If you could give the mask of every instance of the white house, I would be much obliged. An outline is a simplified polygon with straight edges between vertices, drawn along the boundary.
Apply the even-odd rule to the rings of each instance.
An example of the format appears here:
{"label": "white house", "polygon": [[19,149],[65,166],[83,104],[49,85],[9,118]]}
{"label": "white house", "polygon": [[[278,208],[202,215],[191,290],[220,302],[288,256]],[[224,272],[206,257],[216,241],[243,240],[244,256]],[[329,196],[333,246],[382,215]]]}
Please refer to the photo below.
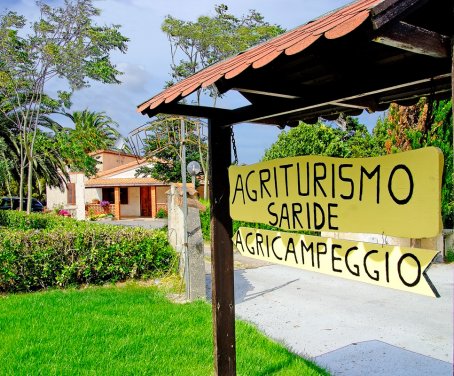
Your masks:
{"label": "white house", "polygon": [[135,173],[139,167],[152,165],[144,159],[138,159],[133,155],[115,151],[103,150],[92,154],[99,162],[97,175],[89,179],[82,173],[70,172],[70,181],[62,191],[57,188],[46,187],[47,201],[47,207],[51,209],[60,207],[69,210],[78,219],[85,219],[87,215],[99,213],[106,211],[99,205],[100,201],[109,201],[111,205],[107,209],[118,219],[125,217],[155,217],[159,209],[167,210],[167,200],[165,192],[169,189],[169,185],[151,178],[136,178]]}

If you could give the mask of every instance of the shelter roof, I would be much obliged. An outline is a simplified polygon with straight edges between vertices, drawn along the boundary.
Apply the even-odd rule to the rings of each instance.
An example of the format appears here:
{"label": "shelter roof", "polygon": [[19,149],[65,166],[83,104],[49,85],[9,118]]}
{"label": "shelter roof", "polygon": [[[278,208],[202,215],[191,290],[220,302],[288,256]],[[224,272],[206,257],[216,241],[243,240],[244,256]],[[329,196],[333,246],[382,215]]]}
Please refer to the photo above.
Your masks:
{"label": "shelter roof", "polygon": [[[231,58],[208,67],[167,89],[138,106],[137,111],[150,116],[161,113],[223,119],[223,124],[233,124],[241,122],[252,122],[282,125],[296,125],[298,120],[313,122],[321,116],[327,119],[334,119],[341,113],[357,115],[365,109],[370,112],[386,109],[392,101],[404,104],[414,103],[420,96],[429,95],[440,98],[449,97],[451,88],[450,40],[453,34],[454,20],[451,1],[407,0],[358,0]],[[218,109],[180,104],[178,102],[197,90],[206,88],[211,85],[215,85],[220,94],[234,89],[244,96],[251,104],[237,109]]]}

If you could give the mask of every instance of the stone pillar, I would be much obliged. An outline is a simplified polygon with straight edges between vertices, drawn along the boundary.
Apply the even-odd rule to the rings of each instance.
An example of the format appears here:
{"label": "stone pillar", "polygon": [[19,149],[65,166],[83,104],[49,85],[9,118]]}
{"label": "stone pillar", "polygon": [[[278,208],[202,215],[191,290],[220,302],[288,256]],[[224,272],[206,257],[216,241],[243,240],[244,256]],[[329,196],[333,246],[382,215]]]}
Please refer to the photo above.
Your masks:
{"label": "stone pillar", "polygon": [[[190,300],[205,299],[206,295],[204,250],[199,211],[202,206],[196,199],[188,198],[188,216],[187,220],[188,242],[189,268],[190,287],[189,296]],[[172,184],[170,189],[167,193],[168,195],[168,236],[169,242],[172,246],[180,255],[180,273],[183,274],[185,265],[183,251],[183,222],[182,195],[181,189]]]}
{"label": "stone pillar", "polygon": [[81,220],[85,220],[85,192],[84,175],[79,173],[80,174],[76,174],[75,178],[76,212],[76,219]]}
{"label": "stone pillar", "polygon": [[114,190],[114,195],[115,213],[115,219],[119,220],[121,215],[120,202],[120,187],[115,187]]}

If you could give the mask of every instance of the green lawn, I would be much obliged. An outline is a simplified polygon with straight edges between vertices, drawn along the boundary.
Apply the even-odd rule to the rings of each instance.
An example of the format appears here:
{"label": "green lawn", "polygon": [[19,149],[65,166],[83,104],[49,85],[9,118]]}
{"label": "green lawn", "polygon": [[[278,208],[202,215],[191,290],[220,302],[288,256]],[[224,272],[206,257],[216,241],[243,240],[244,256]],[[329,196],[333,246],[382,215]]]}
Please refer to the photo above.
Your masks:
{"label": "green lawn", "polygon": [[[37,293],[0,296],[0,375],[203,375],[213,375],[211,307],[207,303],[176,304],[169,302],[158,289],[131,284],[124,287],[102,287],[79,290],[59,290]],[[327,373],[267,339],[251,326],[237,321],[237,371],[239,375],[326,375]]]}

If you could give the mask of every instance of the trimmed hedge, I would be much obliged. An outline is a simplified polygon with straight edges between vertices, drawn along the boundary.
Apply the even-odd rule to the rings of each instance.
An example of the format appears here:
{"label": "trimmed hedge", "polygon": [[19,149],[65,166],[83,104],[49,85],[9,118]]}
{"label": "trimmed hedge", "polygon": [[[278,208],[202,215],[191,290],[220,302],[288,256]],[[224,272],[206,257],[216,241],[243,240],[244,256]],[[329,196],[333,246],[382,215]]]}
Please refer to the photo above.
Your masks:
{"label": "trimmed hedge", "polygon": [[28,215],[24,212],[15,211],[7,210],[0,210],[0,226],[2,226],[13,229],[27,230],[30,229],[49,229],[68,224],[67,220],[77,222],[75,219],[65,218],[53,214],[33,213]]}
{"label": "trimmed hedge", "polygon": [[149,230],[141,228],[130,228],[77,221],[72,219],[45,214],[32,214],[28,216],[23,212],[5,211],[0,213],[0,225],[9,227],[0,229],[0,291],[8,292],[21,291],[31,291],[54,286],[66,287],[71,285],[96,284],[121,281],[130,278],[143,278],[175,271],[177,255],[168,243],[166,232],[162,230]]}

